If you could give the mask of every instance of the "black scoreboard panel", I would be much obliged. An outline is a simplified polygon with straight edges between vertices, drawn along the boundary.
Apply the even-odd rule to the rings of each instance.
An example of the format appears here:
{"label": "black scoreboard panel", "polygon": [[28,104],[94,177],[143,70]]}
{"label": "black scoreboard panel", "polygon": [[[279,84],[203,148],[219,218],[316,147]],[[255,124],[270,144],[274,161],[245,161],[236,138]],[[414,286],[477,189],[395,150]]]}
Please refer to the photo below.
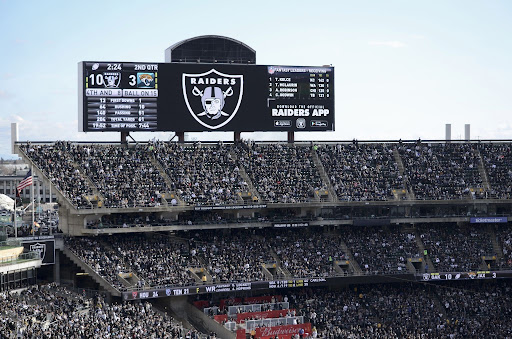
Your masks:
{"label": "black scoreboard panel", "polygon": [[172,287],[126,292],[122,292],[123,300],[134,300],[154,298],[212,293],[218,293],[263,290],[285,288],[293,288],[331,286],[343,286],[359,284],[367,284],[369,278],[374,283],[393,283],[399,281],[405,282],[424,281],[475,280],[512,279],[512,271],[480,271],[478,272],[460,272],[438,273],[385,275],[375,276],[354,276],[315,278],[291,278],[286,280],[264,281],[233,283],[224,283],[213,285],[201,285],[181,287]]}
{"label": "black scoreboard panel", "polygon": [[334,67],[209,64],[99,62],[80,62],[79,67],[79,131],[239,131],[334,131]]}

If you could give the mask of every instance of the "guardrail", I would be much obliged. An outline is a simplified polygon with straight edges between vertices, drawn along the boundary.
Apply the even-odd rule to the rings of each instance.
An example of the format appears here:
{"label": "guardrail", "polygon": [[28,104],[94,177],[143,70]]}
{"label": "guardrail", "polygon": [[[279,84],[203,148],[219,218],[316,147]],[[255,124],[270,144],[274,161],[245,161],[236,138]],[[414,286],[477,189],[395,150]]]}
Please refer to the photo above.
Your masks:
{"label": "guardrail", "polygon": [[20,240],[14,239],[8,239],[10,240],[2,241],[0,243],[0,248],[3,247],[21,247],[22,245]]}
{"label": "guardrail", "polygon": [[31,252],[27,253],[23,253],[19,255],[0,258],[0,265],[12,264],[12,263],[16,262],[34,260],[41,260],[39,253],[35,252]]}

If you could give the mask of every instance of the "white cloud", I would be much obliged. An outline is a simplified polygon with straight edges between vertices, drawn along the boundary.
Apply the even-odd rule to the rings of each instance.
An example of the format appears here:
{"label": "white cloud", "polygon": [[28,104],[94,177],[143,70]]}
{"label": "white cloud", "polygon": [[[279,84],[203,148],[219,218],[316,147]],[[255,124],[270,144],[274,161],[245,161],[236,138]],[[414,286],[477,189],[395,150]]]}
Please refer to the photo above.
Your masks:
{"label": "white cloud", "polygon": [[396,48],[400,48],[406,46],[406,44],[402,42],[398,41],[371,41],[367,44],[374,46],[384,46]]}
{"label": "white cloud", "polygon": [[0,89],[0,99],[7,99],[11,97],[9,93],[6,91]]}

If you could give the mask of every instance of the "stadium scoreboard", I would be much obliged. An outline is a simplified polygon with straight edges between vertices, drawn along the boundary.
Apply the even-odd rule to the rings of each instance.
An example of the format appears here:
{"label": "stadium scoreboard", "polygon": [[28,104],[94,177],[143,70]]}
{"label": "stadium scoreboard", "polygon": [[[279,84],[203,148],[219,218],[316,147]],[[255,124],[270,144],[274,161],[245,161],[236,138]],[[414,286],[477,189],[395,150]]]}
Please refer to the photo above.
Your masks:
{"label": "stadium scoreboard", "polygon": [[84,132],[101,131],[314,131],[334,131],[334,68],[330,66],[276,66],[254,65],[110,62],[79,62],[79,130]]}

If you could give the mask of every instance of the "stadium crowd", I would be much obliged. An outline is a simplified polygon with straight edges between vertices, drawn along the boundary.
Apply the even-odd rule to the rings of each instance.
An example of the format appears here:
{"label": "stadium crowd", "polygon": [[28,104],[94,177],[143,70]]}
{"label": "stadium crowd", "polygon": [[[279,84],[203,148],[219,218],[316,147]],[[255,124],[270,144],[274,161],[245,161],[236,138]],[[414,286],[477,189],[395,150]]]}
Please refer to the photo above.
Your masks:
{"label": "stadium crowd", "polygon": [[220,235],[218,231],[207,231],[205,232],[195,233],[191,240],[194,253],[203,258],[203,261],[207,263],[207,269],[210,273],[212,278],[212,282],[232,282],[254,281],[267,280],[261,267],[267,263],[275,263],[274,258],[270,255],[270,251],[266,243],[265,238],[246,232],[234,232],[231,234]]}
{"label": "stadium crowd", "polygon": [[[421,224],[413,228],[393,226],[383,227],[365,227],[341,226],[326,233],[322,228],[310,227],[288,229],[274,228],[256,229],[206,230],[180,231],[171,236],[165,233],[121,234],[107,237],[81,238],[68,239],[66,243],[71,250],[108,281],[118,288],[126,288],[118,277],[120,273],[133,272],[139,280],[139,286],[186,285],[207,282],[232,282],[257,281],[271,279],[273,274],[295,277],[323,277],[356,274],[378,275],[383,274],[406,274],[414,272],[465,272],[488,269],[505,269],[511,266],[511,241],[509,228],[503,228],[502,232],[496,231],[497,242],[493,243],[491,227],[459,226],[452,224],[435,225]],[[419,263],[419,268],[408,262],[410,257]],[[203,269],[204,275],[193,274],[195,269]],[[426,251],[426,255],[419,250],[423,247]],[[271,274],[269,268],[276,268]]]}
{"label": "stadium crowd", "polygon": [[344,227],[340,230],[342,237],[351,251],[354,258],[364,273],[369,274],[396,273],[407,273],[408,269],[406,265],[409,258],[420,258],[419,249],[416,242],[414,233],[408,232],[403,232],[397,227],[390,227],[389,231],[379,227],[361,227],[357,228],[349,227]]}
{"label": "stadium crowd", "polygon": [[68,150],[75,162],[81,166],[89,177],[97,186],[104,198],[104,206],[122,208],[148,206],[157,206],[161,204],[162,194],[169,190],[163,178],[156,167],[151,161],[146,145],[137,145],[133,148],[129,148],[118,145],[81,145],[71,144]]}
{"label": "stadium crowd", "polygon": [[421,285],[399,284],[353,286],[345,290],[331,291],[324,289],[293,291],[290,299],[298,314],[303,314],[317,333],[318,338],[437,338],[441,337],[450,338],[482,337],[505,338],[512,336],[512,325],[510,318],[512,311],[512,288],[509,282],[486,282],[476,285],[472,282],[460,282],[456,284]]}
{"label": "stadium crowd", "polygon": [[53,284],[40,286],[36,285],[24,291],[0,294],[0,338],[149,338],[160,339],[169,338],[207,338],[194,330],[186,329],[174,320],[164,313],[156,310],[148,303],[106,303],[100,295],[89,298]]}
{"label": "stadium crowd", "polygon": [[364,144],[355,143],[351,144],[319,145],[316,150],[328,175],[339,200],[346,201],[379,201],[393,199],[393,189],[402,189],[403,185],[402,178],[393,154],[393,149],[385,144]]}
{"label": "stadium crowd", "polygon": [[20,145],[20,149],[31,158],[34,163],[48,178],[63,195],[75,206],[79,208],[90,208],[91,204],[85,196],[93,195],[94,189],[89,183],[86,177],[80,170],[67,150],[70,144],[66,142],[57,142],[54,144],[34,144],[29,143]]}
{"label": "stadium crowd", "polygon": [[[453,200],[491,198],[510,199],[512,194],[511,145],[504,143],[378,143],[338,143],[313,145],[278,143],[269,144],[246,141],[229,144],[200,144],[182,144],[171,142],[152,141],[148,143],[127,145],[111,144],[87,144],[64,142],[37,144],[33,143],[19,144],[21,148],[36,165],[77,208],[92,208],[87,198],[99,190],[104,199],[103,206],[117,208],[168,205],[226,205],[243,203],[242,194],[257,193],[257,201],[268,203],[297,203],[317,201],[316,192],[332,188],[340,201],[378,201],[398,199],[435,200]],[[394,190],[412,193],[404,195],[393,194]],[[322,179],[323,170],[327,176]]]}
{"label": "stadium crowd", "polygon": [[466,271],[485,269],[485,263],[482,258],[484,256],[496,256],[492,243],[491,237],[489,233],[476,226],[457,227],[453,225],[450,228],[445,225],[436,226],[432,225],[424,225],[419,228],[420,236],[425,246],[434,265],[439,272]]}
{"label": "stadium crowd", "polygon": [[496,230],[495,230],[498,243],[502,245],[503,255],[500,260],[500,264],[499,264],[502,269],[512,269],[512,227],[505,225],[499,225],[501,226],[496,225]]}
{"label": "stadium crowd", "polygon": [[313,160],[310,147],[285,144],[257,144],[250,141],[240,143],[234,149],[239,163],[245,170],[250,179],[260,195],[260,197],[263,201],[271,203],[296,203],[312,201],[315,197],[315,191],[328,188],[323,182]]}
{"label": "stadium crowd", "polygon": [[417,144],[400,144],[398,150],[404,166],[404,176],[408,187],[411,187],[415,194],[416,199],[421,200],[442,200],[465,199],[469,198],[471,193],[471,189],[482,187],[482,179],[480,175],[478,167],[479,163],[478,157],[473,145],[468,143],[461,143],[431,144],[419,143]]}
{"label": "stadium crowd", "polygon": [[123,290],[127,287],[120,281],[119,276],[120,273],[127,273],[131,272],[131,269],[125,265],[123,258],[118,255],[115,251],[97,238],[85,237],[67,237],[65,241],[66,246],[79,258],[91,268],[100,276],[108,282],[114,287],[119,290]]}
{"label": "stadium crowd", "polygon": [[267,240],[271,247],[280,259],[282,267],[289,271],[292,276],[299,277],[321,277],[332,276],[342,272],[336,272],[335,265],[335,261],[349,259],[341,248],[339,236],[320,233],[322,232],[308,231],[298,232],[294,230],[292,231],[283,231],[271,232]]}
{"label": "stadium crowd", "polygon": [[190,251],[188,242],[173,238],[167,237],[162,234],[133,234],[128,236],[124,235],[113,236],[110,240],[110,244],[115,250],[117,255],[123,258],[127,265],[134,273],[135,271],[140,280],[139,284],[146,287],[168,285],[190,285],[196,282],[190,274],[189,268],[200,265],[195,255],[189,255]]}
{"label": "stadium crowd", "polygon": [[148,150],[153,153],[165,170],[172,184],[171,191],[176,192],[179,197],[188,204],[203,205],[223,205],[241,203],[238,193],[248,191],[248,185],[242,177],[229,148],[220,143],[214,146],[206,146],[196,143],[189,147],[175,143],[154,142],[148,146]]}
{"label": "stadium crowd", "polygon": [[512,149],[510,144],[488,143],[490,144],[480,144],[480,151],[482,155],[491,188],[491,197],[502,199],[512,199]]}

